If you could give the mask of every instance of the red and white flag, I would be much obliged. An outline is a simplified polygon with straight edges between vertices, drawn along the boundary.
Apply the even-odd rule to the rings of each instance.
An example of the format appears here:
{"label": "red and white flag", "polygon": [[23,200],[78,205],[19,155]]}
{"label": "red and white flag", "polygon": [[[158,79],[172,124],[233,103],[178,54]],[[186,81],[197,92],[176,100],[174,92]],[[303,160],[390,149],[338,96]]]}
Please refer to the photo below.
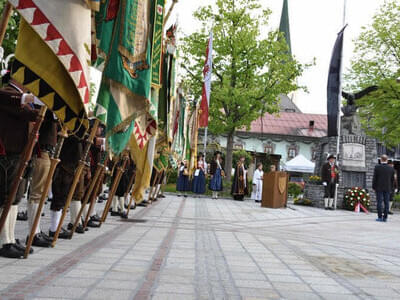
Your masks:
{"label": "red and white flag", "polygon": [[212,68],[213,58],[212,54],[213,46],[213,36],[211,31],[208,43],[206,53],[206,58],[205,65],[203,71],[204,80],[202,94],[202,98],[200,106],[199,127],[208,127],[209,106],[210,102],[211,86],[211,80]]}

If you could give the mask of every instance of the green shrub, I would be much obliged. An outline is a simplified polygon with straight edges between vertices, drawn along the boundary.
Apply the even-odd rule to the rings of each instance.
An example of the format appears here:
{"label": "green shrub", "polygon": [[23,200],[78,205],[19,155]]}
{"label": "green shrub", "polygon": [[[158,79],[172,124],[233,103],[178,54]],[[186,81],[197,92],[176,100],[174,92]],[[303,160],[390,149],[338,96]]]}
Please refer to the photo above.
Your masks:
{"label": "green shrub", "polygon": [[313,206],[313,204],[311,200],[310,199],[302,198],[295,198],[294,200],[294,204],[297,205],[309,206]]}
{"label": "green shrub", "polygon": [[177,170],[173,169],[168,169],[167,174],[168,181],[167,184],[176,184],[177,182],[178,174]]}
{"label": "green shrub", "polygon": [[294,197],[295,197],[299,196],[302,192],[302,191],[301,187],[297,184],[292,182],[289,182],[288,187],[288,194]]}

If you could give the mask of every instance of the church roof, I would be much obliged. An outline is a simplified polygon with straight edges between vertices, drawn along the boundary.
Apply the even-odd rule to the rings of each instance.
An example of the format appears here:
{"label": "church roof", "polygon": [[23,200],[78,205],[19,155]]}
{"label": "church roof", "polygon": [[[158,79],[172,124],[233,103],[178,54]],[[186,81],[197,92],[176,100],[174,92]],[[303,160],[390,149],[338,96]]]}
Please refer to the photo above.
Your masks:
{"label": "church roof", "polygon": [[[312,137],[317,138],[327,136],[327,115],[317,114],[309,114],[294,112],[280,112],[279,115],[266,114],[263,118],[260,118],[252,122],[250,132],[255,133],[279,135],[297,136],[306,137]],[[246,131],[245,129],[237,131]]]}
{"label": "church roof", "polygon": [[282,112],[301,112],[299,108],[296,105],[287,95],[282,94],[279,96],[280,100],[279,105],[281,113]]}

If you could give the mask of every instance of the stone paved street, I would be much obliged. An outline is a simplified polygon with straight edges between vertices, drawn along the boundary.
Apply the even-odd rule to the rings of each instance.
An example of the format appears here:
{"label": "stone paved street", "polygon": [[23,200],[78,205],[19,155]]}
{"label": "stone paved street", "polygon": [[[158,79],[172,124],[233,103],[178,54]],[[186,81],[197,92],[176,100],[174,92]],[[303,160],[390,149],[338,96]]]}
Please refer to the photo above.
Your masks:
{"label": "stone paved street", "polygon": [[[345,211],[329,211],[313,208],[294,206],[284,209],[275,210],[261,208],[252,201],[238,202],[227,200],[214,200],[202,198],[180,198],[170,195],[150,206],[133,211],[129,220],[125,221],[111,216],[100,229],[92,229],[83,235],[75,234],[72,240],[60,240],[54,249],[38,249],[26,260],[0,259],[0,299],[227,299],[400,299],[400,215],[396,214],[386,223],[375,223],[375,214],[357,214]],[[18,237],[22,239],[26,232],[27,222],[18,222]],[[48,222],[48,212],[42,223]]]}

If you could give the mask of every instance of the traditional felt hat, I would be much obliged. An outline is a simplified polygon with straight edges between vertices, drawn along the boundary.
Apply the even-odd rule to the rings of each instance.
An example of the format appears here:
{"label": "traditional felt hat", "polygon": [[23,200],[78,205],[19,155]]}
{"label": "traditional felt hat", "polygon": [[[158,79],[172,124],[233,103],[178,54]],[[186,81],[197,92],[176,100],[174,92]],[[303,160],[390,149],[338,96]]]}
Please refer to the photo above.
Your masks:
{"label": "traditional felt hat", "polygon": [[327,158],[327,160],[332,159],[330,158],[336,159],[336,156],[333,154],[329,154]]}

